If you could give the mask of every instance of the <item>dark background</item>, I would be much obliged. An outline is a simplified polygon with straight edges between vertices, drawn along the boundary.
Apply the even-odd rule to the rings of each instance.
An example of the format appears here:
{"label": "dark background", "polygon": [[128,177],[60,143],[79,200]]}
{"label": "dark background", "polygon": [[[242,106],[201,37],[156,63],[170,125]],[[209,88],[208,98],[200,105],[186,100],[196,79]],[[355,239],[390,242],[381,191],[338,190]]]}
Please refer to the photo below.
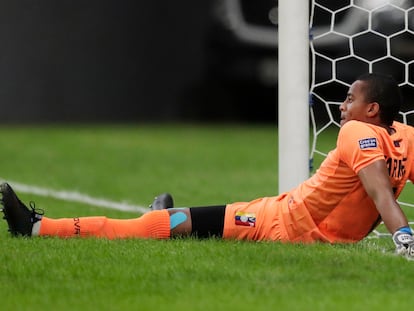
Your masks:
{"label": "dark background", "polygon": [[0,123],[25,122],[82,122],[127,121],[132,122],[177,121],[184,120],[270,122],[276,121],[277,88],[276,84],[264,85],[256,77],[257,66],[252,55],[263,52],[271,57],[277,57],[277,48],[257,50],[242,49],[214,19],[215,1],[207,0],[158,1],[114,0],[15,0],[0,2]]}

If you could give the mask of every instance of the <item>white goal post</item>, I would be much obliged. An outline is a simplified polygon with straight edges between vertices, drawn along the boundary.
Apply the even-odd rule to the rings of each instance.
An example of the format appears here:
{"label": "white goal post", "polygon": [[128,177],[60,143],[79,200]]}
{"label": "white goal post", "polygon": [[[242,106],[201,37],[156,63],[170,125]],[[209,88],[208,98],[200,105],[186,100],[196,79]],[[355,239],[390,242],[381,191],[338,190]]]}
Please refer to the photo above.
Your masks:
{"label": "white goal post", "polygon": [[309,0],[279,0],[278,17],[278,40],[279,44],[278,53],[278,88],[279,92],[278,99],[278,147],[279,152],[278,167],[279,193],[287,191],[296,186],[309,177]]}

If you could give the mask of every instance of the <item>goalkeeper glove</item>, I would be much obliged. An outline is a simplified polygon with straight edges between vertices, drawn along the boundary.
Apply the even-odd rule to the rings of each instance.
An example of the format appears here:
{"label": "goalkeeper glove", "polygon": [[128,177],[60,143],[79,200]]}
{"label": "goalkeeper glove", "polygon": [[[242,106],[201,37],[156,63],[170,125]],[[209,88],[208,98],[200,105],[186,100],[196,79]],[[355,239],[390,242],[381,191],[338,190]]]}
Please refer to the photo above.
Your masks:
{"label": "goalkeeper glove", "polygon": [[413,237],[411,229],[408,227],[403,227],[398,230],[393,234],[392,238],[394,243],[396,247],[396,252],[398,255],[405,256],[406,258],[414,260],[414,237]]}

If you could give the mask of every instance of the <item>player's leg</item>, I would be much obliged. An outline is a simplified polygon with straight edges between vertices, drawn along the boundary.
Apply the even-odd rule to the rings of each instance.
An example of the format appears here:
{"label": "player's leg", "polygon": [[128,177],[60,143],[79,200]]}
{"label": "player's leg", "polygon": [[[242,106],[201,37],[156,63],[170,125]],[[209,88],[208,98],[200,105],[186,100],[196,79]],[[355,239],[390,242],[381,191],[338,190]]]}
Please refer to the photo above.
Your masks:
{"label": "player's leg", "polygon": [[[279,216],[281,205],[286,203],[285,196],[281,196],[260,198],[249,202],[238,202],[230,204],[218,206],[194,207],[183,209],[180,219],[181,223],[172,229],[171,236],[184,235],[191,235],[200,238],[216,237],[228,239],[247,240],[288,240],[288,238],[281,220]],[[180,209],[168,209],[171,216],[171,228],[175,222],[173,221],[174,213],[180,213]]]}
{"label": "player's leg", "polygon": [[9,185],[5,183],[0,186],[2,197],[3,211],[9,227],[9,231],[14,235],[33,236],[33,235],[67,237],[86,236],[103,237],[111,239],[120,238],[151,238],[164,239],[174,236],[186,236],[191,235],[201,238],[205,238],[213,236],[234,239],[258,240],[267,239],[279,239],[279,220],[274,214],[278,209],[273,207],[277,204],[278,198],[265,198],[247,202],[234,203],[229,205],[183,208],[171,208],[151,211],[138,218],[128,219],[112,219],[102,216],[53,219],[43,216],[43,211],[35,210],[34,205],[30,205],[31,210],[22,203]]}
{"label": "player's leg", "polygon": [[190,235],[201,238],[213,237],[222,237],[224,224],[225,205],[215,206],[195,207],[180,209],[174,209],[173,197],[169,193],[164,193],[156,197],[150,207],[153,210],[169,209],[170,218],[171,234],[173,236],[181,236]]}
{"label": "player's leg", "polygon": [[171,233],[172,236],[179,236],[192,235],[200,238],[213,237],[211,236],[221,237],[223,233],[225,209],[225,205],[200,207],[183,208],[174,209],[173,197],[169,193],[164,193],[156,197],[150,207],[153,210],[169,209]]}
{"label": "player's leg", "polygon": [[224,239],[251,240],[257,241],[262,240],[270,240],[274,241],[279,240],[285,240],[287,239],[281,217],[280,219],[281,204],[284,204],[283,196],[278,196],[274,197],[267,197],[261,198],[248,202],[238,202],[226,205],[226,209],[223,236]]}
{"label": "player's leg", "polygon": [[170,215],[167,210],[158,210],[147,213],[138,218],[132,219],[110,219],[106,217],[82,217],[54,219],[43,216],[43,210],[35,209],[33,201],[30,204],[30,209],[23,203],[19,199],[9,184],[4,183],[0,185],[2,197],[1,202],[3,206],[4,219],[6,219],[11,234],[15,236],[31,236],[36,235],[66,237],[85,236],[91,236],[113,238],[139,237],[146,238],[157,238],[161,239],[170,237]]}
{"label": "player's leg", "polygon": [[191,235],[199,238],[203,238],[216,237],[220,238],[223,236],[224,224],[226,205],[219,205],[215,206],[195,207],[188,208],[190,214],[191,226]]}
{"label": "player's leg", "polygon": [[[3,211],[12,235],[33,236],[33,235],[66,237],[87,236],[103,237],[111,239],[116,238],[131,238],[135,237],[164,239],[173,236],[186,236],[192,234],[199,237],[216,236],[221,236],[223,228],[224,216],[224,206],[217,207],[187,208],[176,209],[172,208],[151,211],[138,218],[130,219],[111,219],[103,216],[91,217],[83,217],[52,219],[44,216],[43,211],[35,209],[33,204],[30,204],[30,209],[22,203],[9,185],[5,183],[0,186],[2,197]],[[160,206],[173,205],[163,202],[158,202]]]}
{"label": "player's leg", "polygon": [[33,224],[33,228],[31,234],[33,236],[55,236],[64,238],[71,237],[100,237],[110,239],[135,238],[143,238],[166,239],[170,237],[170,225],[169,214],[167,210],[149,212],[138,218],[126,219],[114,219],[103,216],[82,217],[53,219],[43,216],[41,220]]}
{"label": "player's leg", "polygon": [[[249,202],[238,202],[230,204],[218,206],[194,207],[182,210],[180,219],[182,222],[171,231],[172,236],[181,235],[191,235],[200,238],[216,237],[228,239],[247,240],[288,240],[281,220],[279,216],[282,204],[286,203],[285,196],[281,196],[260,198]],[[173,222],[174,213],[180,213],[180,209],[169,209],[171,217],[171,225],[173,228]]]}

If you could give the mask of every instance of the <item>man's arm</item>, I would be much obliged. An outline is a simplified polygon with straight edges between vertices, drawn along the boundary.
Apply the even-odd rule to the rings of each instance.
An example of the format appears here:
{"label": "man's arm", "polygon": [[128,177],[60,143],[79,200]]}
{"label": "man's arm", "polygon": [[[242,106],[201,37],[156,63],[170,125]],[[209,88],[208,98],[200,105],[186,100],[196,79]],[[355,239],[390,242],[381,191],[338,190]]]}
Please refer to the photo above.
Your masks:
{"label": "man's arm", "polygon": [[367,193],[373,200],[377,209],[380,214],[385,225],[391,234],[394,234],[398,229],[408,226],[407,218],[396,201],[393,193],[386,166],[385,160],[378,160],[359,171],[358,175]]}
{"label": "man's arm", "polygon": [[385,225],[391,234],[394,243],[396,247],[396,253],[412,260],[414,259],[414,238],[411,229],[408,224],[407,218],[396,201],[393,193],[392,188],[387,171],[386,165],[384,160],[378,160],[364,168],[358,173],[360,179],[367,193],[373,200],[380,214]]}

